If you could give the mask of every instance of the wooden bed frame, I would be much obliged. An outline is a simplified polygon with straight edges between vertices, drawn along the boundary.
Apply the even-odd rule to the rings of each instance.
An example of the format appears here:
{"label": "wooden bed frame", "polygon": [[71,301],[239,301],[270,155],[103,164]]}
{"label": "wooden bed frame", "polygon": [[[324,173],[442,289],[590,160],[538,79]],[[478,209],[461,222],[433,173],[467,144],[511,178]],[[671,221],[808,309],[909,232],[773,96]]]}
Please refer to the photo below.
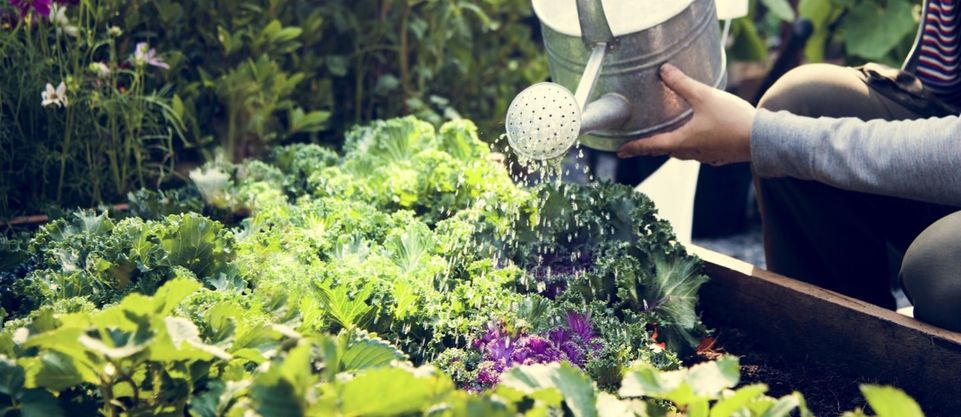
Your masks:
{"label": "wooden bed frame", "polygon": [[917,400],[929,417],[941,415],[961,415],[961,334],[922,323],[910,317],[814,286],[769,272],[730,257],[692,245],[689,250],[705,261],[705,271],[712,279],[702,287],[700,307],[706,314],[739,329],[762,344],[797,360],[816,360],[845,368],[855,374],[903,389]]}

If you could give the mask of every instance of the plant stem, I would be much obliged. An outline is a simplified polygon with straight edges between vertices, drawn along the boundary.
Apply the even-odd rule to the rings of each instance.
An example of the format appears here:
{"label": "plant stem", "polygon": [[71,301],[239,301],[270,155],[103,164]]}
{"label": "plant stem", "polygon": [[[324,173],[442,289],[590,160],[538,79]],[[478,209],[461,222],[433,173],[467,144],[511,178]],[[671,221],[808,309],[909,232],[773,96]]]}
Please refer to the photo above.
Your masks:
{"label": "plant stem", "polygon": [[68,153],[70,148],[72,136],[72,131],[71,127],[74,111],[68,107],[66,111],[67,113],[67,118],[62,151],[60,161],[60,169],[56,200],[58,204],[62,202],[62,193],[65,179],[66,163]]}
{"label": "plant stem", "polygon": [[234,156],[235,152],[237,128],[236,125],[238,121],[236,106],[236,104],[228,104],[228,127],[227,138],[224,149],[224,156],[230,162],[234,162]]}
{"label": "plant stem", "polygon": [[[399,62],[401,75],[401,79],[405,97],[409,96],[410,92],[412,91],[410,71],[409,54],[409,19],[411,11],[411,6],[405,3],[400,28]],[[405,113],[407,111],[406,100],[404,106]]]}

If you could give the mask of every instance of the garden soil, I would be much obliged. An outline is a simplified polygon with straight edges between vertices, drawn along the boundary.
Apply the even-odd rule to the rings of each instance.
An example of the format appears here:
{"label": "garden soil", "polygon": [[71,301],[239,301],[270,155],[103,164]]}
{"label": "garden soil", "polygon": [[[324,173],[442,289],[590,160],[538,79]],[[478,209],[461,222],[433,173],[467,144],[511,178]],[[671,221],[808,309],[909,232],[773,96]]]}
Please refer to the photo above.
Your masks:
{"label": "garden soil", "polygon": [[700,352],[694,362],[713,360],[724,354],[739,356],[742,370],[741,384],[764,383],[769,386],[768,396],[778,397],[789,394],[796,390],[803,394],[811,411],[818,417],[835,417],[859,407],[865,408],[866,404],[859,390],[859,384],[874,383],[871,379],[860,377],[832,364],[820,361],[816,358],[808,358],[800,360],[796,358],[787,358],[776,352],[771,351],[738,329],[715,327],[721,329],[715,332],[715,342],[712,348]]}

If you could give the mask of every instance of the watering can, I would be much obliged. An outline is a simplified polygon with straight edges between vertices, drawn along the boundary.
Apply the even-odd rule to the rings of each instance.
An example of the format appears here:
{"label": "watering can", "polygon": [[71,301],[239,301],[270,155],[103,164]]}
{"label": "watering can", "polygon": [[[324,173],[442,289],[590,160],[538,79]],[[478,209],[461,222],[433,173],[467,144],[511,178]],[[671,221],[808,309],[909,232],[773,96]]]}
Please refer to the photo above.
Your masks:
{"label": "watering can", "polygon": [[692,111],[685,101],[667,87],[658,76],[660,65],[670,62],[696,80],[722,89],[726,83],[726,62],[714,0],[533,0],[534,11],[540,21],[552,82],[533,85],[522,92],[513,100],[507,114],[506,125],[509,143],[521,157],[540,160],[558,158],[579,140],[584,146],[603,151],[614,151],[626,142],[676,128],[691,116]]}

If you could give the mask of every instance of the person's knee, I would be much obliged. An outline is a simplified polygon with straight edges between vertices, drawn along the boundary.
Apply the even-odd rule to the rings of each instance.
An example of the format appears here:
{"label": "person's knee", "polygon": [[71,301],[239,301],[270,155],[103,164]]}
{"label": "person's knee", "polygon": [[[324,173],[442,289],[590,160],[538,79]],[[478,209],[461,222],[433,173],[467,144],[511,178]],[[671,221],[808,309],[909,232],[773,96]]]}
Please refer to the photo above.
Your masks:
{"label": "person's knee", "polygon": [[902,287],[914,305],[915,317],[920,320],[950,330],[961,331],[961,211],[942,219],[925,230],[912,244],[906,253],[901,270]]}
{"label": "person's knee", "polygon": [[777,80],[759,101],[758,107],[772,111],[787,111],[797,115],[813,117],[830,116],[828,109],[833,101],[838,99],[839,86],[846,86],[853,83],[864,83],[857,78],[856,73],[850,68],[827,64],[807,64],[793,69]]}

